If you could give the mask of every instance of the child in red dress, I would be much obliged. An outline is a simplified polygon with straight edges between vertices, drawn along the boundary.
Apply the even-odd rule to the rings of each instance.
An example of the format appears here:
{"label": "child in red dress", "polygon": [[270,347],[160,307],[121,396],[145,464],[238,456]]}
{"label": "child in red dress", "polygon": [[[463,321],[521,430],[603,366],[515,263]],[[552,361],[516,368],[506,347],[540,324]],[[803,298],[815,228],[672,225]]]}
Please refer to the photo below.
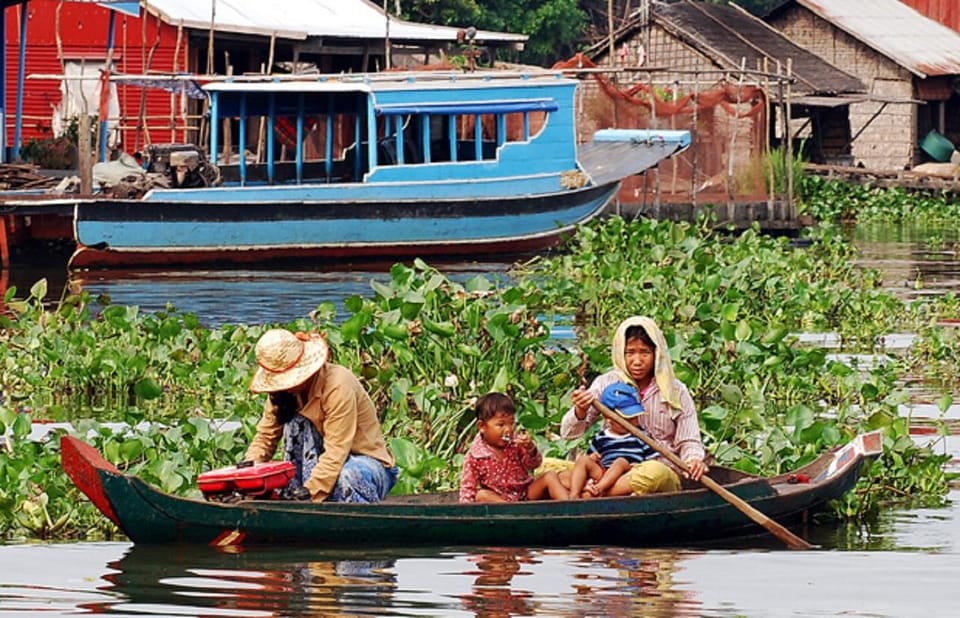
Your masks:
{"label": "child in red dress", "polygon": [[511,502],[549,498],[566,499],[570,496],[555,472],[547,472],[535,478],[530,474],[541,462],[541,456],[528,434],[516,433],[515,407],[510,397],[501,393],[489,393],[478,400],[475,408],[477,419],[478,434],[464,460],[461,479],[460,502]]}

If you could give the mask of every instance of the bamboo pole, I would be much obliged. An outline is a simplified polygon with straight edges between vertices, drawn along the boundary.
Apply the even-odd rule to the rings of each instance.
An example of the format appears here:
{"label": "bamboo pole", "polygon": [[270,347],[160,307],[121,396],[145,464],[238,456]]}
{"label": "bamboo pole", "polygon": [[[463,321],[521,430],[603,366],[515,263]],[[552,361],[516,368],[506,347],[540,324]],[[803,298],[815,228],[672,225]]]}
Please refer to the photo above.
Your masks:
{"label": "bamboo pole", "polygon": [[[138,119],[135,137],[135,150],[141,151],[141,132],[143,137],[143,145],[147,147],[152,141],[150,136],[148,123],[146,121],[146,100],[147,92],[146,87],[141,87],[141,93],[138,114]],[[158,17],[157,29],[157,33],[153,44],[149,52],[145,57],[145,63],[142,67],[144,74],[148,74],[150,69],[155,51],[159,46],[161,28]],[[177,42],[174,52],[174,61],[173,68],[175,74],[177,67],[177,55],[179,48],[182,35],[182,21],[178,29]],[[142,46],[145,48],[146,34],[146,16],[144,16],[144,20]]]}
{"label": "bamboo pole", "polygon": [[[223,136],[223,154],[222,159],[225,165],[232,162],[232,141],[231,122],[230,118],[224,118],[222,130]],[[233,73],[233,68],[231,64],[229,51],[224,51],[226,74],[230,77]],[[242,152],[239,156],[243,156]]]}
{"label": "bamboo pole", "polygon": [[[672,173],[671,186],[671,194],[676,194],[676,188],[678,177],[678,163],[676,158],[671,158]],[[676,102],[678,99],[678,90],[679,86],[675,83],[672,93],[672,102],[674,105],[675,110],[676,108]],[[676,114],[674,113],[670,118],[670,127],[672,130],[676,129]]]}
{"label": "bamboo pole", "polygon": [[[384,0],[383,8],[385,19],[384,59],[385,69],[389,70],[391,67],[391,53],[392,55],[390,37],[390,14],[388,8],[388,4],[387,0]],[[366,64],[364,64],[364,70],[366,70]]]}
{"label": "bamboo pole", "polygon": [[611,66],[613,66],[615,62],[615,40],[613,12],[613,0],[608,0],[607,5],[608,41],[608,50]]}
{"label": "bamboo pole", "polygon": [[[742,102],[741,95],[743,86],[746,58],[742,56],[740,66],[740,73],[738,81],[737,97],[736,106],[733,117],[732,122],[733,127],[731,133],[728,157],[727,186],[728,209],[732,209],[734,198],[734,170],[736,139],[739,126],[739,109]],[[728,211],[728,215],[734,214]]]}
{"label": "bamboo pole", "polygon": [[[264,163],[264,153],[266,134],[266,120],[264,116],[261,116],[259,122],[257,148],[257,163]],[[274,60],[276,37],[276,32],[271,33],[267,64],[265,70],[261,70],[262,74],[271,74]],[[273,140],[273,135],[269,137]]]}
{"label": "bamboo pole", "polygon": [[80,178],[80,191],[82,195],[88,196],[92,194],[92,169],[90,157],[91,153],[90,126],[90,118],[86,103],[86,98],[84,95],[84,108],[79,118],[78,129],[78,170]]}
{"label": "bamboo pole", "polygon": [[208,35],[207,66],[206,71],[209,75],[213,73],[214,51],[214,38],[215,24],[216,4],[216,0],[211,0],[211,17]]}
{"label": "bamboo pole", "polygon": [[791,98],[792,66],[792,58],[787,58],[786,65],[786,70],[787,74],[785,103],[786,109],[784,117],[785,125],[785,136],[787,140],[786,149],[786,159],[785,163],[787,178],[787,203],[788,215],[791,220],[795,218],[794,213],[794,198],[793,157],[792,134],[790,124],[790,117],[792,113],[790,98]]}
{"label": "bamboo pole", "polygon": [[694,212],[696,212],[698,196],[697,186],[698,160],[699,145],[696,142],[698,136],[699,88],[700,84],[699,80],[700,74],[695,72],[691,135],[692,157],[691,184],[691,198]]}
{"label": "bamboo pole", "polygon": [[[764,96],[764,151],[767,157],[768,177],[769,184],[768,191],[768,210],[772,215],[776,190],[775,181],[774,164],[772,158],[771,144],[770,117],[771,108],[770,101],[770,87],[769,78],[764,76]],[[765,73],[769,67],[769,58],[764,57],[763,62],[763,69]]]}

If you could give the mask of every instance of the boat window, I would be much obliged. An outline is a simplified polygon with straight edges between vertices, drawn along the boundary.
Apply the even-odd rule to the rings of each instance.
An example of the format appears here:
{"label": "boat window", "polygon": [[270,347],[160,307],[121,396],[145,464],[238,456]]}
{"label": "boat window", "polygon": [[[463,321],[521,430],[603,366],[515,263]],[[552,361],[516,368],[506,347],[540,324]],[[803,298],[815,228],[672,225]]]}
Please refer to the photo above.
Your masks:
{"label": "boat window", "polygon": [[377,123],[378,136],[377,147],[377,165],[416,164],[425,162],[423,154],[423,134],[422,125],[423,119],[419,116],[410,114],[381,117]]}
{"label": "boat window", "polygon": [[380,105],[376,107],[378,138],[378,165],[409,164],[462,161],[495,160],[500,147],[510,142],[528,141],[543,129],[548,113],[559,108],[553,99],[534,99],[532,100],[464,103],[420,103]]}

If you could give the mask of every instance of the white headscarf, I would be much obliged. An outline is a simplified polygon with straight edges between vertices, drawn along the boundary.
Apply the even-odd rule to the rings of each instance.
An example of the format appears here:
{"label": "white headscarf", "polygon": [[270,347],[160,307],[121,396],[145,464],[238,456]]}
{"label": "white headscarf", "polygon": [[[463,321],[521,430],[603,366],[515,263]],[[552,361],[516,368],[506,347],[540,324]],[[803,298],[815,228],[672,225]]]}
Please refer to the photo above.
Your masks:
{"label": "white headscarf", "polygon": [[656,346],[655,357],[654,378],[660,392],[661,399],[666,402],[678,412],[681,408],[680,400],[668,347],[661,330],[651,318],[644,316],[633,316],[621,322],[614,335],[612,343],[612,362],[625,382],[639,388],[627,369],[625,361],[626,333],[629,327],[638,326],[642,327]]}

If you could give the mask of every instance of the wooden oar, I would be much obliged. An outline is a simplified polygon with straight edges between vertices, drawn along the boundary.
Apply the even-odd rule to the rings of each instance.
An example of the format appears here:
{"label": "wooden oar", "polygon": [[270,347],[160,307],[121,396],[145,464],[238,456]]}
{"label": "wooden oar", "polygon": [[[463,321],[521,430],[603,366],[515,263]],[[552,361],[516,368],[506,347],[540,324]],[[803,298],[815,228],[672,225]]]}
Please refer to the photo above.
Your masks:
{"label": "wooden oar", "polygon": [[[699,482],[717,494],[752,520],[763,527],[786,544],[790,549],[811,549],[813,546],[768,517],[706,475],[702,475]],[[675,454],[625,419],[621,414],[613,411],[598,400],[594,400],[593,405],[608,419],[616,423],[644,442],[683,471],[689,473],[687,465]]]}

